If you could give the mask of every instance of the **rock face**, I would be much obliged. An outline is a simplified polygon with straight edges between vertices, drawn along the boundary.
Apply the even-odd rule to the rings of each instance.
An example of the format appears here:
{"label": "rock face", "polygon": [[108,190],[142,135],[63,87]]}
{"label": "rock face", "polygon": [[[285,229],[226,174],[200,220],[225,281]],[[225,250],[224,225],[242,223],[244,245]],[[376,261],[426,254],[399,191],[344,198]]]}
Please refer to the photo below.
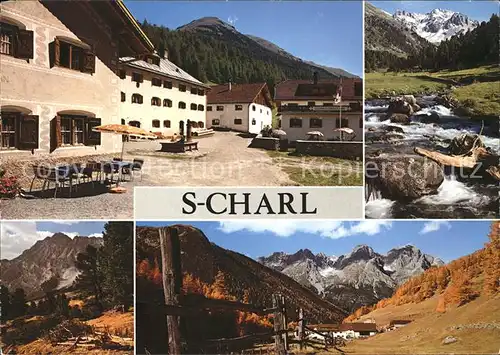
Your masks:
{"label": "rock face", "polygon": [[420,157],[404,157],[390,160],[386,159],[377,159],[372,160],[367,163],[367,176],[377,187],[381,191],[382,197],[390,199],[405,200],[409,200],[432,194],[436,194],[438,188],[444,180],[444,175],[443,171],[439,165],[431,160]]}
{"label": "rock face", "polygon": [[0,267],[2,278],[1,282],[12,292],[17,288],[23,288],[28,297],[34,297],[43,294],[42,283],[49,281],[56,288],[63,288],[71,285],[78,274],[78,270],[74,267],[77,254],[84,251],[88,245],[98,246],[102,245],[102,238],[92,237],[83,237],[77,236],[72,239],[63,233],[57,233],[52,236],[36,242],[31,248],[26,250],[19,256],[11,260],[0,260]]}
{"label": "rock face", "polygon": [[314,254],[308,250],[299,250],[296,254],[274,253],[267,257],[258,258],[258,261],[267,266],[280,271],[284,274],[291,277],[308,288],[312,289],[329,301],[333,302],[348,310],[374,303],[383,298],[391,296],[396,287],[410,278],[423,272],[431,266],[444,264],[439,259],[424,253],[414,246],[406,246],[392,249],[385,255],[377,253],[370,247],[366,245],[359,245],[348,254],[337,257],[323,254]]}

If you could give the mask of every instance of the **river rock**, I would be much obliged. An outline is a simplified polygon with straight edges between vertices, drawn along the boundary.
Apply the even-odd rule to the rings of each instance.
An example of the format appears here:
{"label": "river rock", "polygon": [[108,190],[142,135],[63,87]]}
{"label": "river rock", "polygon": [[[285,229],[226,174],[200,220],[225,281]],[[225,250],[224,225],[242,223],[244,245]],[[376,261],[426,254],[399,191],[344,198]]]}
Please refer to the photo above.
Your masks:
{"label": "river rock", "polygon": [[438,123],[440,119],[440,117],[438,113],[434,111],[432,111],[429,115],[425,115],[421,116],[421,121],[424,123]]}
{"label": "river rock", "polygon": [[409,116],[413,114],[413,109],[411,105],[403,98],[399,97],[397,97],[392,99],[389,103],[388,110],[388,115],[391,115],[395,113],[408,115]]}
{"label": "river rock", "polygon": [[404,130],[401,127],[392,125],[388,125],[383,127],[386,131],[399,133],[404,134]]}
{"label": "river rock", "polygon": [[453,138],[448,148],[451,155],[462,155],[470,152],[474,145],[474,144],[478,147],[484,147],[484,144],[479,136],[480,135],[468,133],[463,133]]}
{"label": "river rock", "polygon": [[414,112],[417,112],[421,110],[421,108],[418,104],[414,103],[416,104],[412,104],[411,106]]}
{"label": "river rock", "polygon": [[366,176],[370,183],[375,185],[381,192],[383,197],[394,200],[410,200],[437,193],[438,188],[444,180],[444,172],[438,164],[428,159],[421,157],[416,157],[400,156],[398,157],[374,159],[367,162],[367,166]]}
{"label": "river rock", "polygon": [[410,119],[408,115],[400,113],[394,113],[392,114],[387,116],[391,122],[391,123],[406,124],[410,124]]}
{"label": "river rock", "polygon": [[443,345],[446,345],[454,343],[458,341],[458,339],[452,336],[448,336],[444,338],[442,342]]}
{"label": "river rock", "polygon": [[409,104],[412,105],[416,105],[417,103],[417,101],[414,95],[403,95],[402,98],[405,101]]}

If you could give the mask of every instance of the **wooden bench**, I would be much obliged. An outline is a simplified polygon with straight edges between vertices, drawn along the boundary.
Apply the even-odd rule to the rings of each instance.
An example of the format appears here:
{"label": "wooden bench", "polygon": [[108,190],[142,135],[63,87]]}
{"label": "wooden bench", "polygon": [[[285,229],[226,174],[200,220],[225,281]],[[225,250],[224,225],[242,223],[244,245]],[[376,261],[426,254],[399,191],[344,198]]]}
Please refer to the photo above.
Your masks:
{"label": "wooden bench", "polygon": [[198,150],[198,141],[191,141],[189,142],[160,142],[161,146],[162,146],[161,151],[166,152],[178,153],[182,153],[187,151]]}

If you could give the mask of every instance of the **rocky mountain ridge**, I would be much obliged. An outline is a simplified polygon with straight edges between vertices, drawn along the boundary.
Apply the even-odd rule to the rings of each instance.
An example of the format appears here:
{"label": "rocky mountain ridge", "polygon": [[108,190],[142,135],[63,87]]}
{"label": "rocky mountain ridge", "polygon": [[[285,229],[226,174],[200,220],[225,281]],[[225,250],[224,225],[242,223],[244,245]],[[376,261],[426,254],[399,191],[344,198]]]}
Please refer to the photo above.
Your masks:
{"label": "rocky mountain ridge", "polygon": [[439,266],[445,264],[440,259],[424,253],[416,247],[409,245],[392,249],[385,255],[377,253],[370,247],[366,245],[358,245],[350,253],[338,256],[328,256],[322,253],[316,254],[307,249],[302,249],[292,255],[281,252],[274,253],[267,257],[261,257],[257,259],[262,264],[279,271],[319,294],[326,299],[347,309],[356,308],[360,306],[373,303],[383,298],[390,297],[397,286],[414,276],[418,275],[433,266]]}

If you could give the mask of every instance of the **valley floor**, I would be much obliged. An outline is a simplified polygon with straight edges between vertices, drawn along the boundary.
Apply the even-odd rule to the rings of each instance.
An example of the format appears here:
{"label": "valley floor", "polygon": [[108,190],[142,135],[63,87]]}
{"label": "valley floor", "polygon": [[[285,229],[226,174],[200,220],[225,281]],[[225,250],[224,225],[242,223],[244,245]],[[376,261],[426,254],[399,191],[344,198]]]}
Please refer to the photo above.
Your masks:
{"label": "valley floor", "polygon": [[451,71],[445,70],[434,72],[377,72],[365,74],[366,94],[367,99],[405,94],[435,94],[449,92],[452,98],[458,100],[462,110],[472,116],[492,115],[496,116],[500,111],[500,68],[496,65],[492,65],[468,69]]}
{"label": "valley floor", "polygon": [[[432,298],[418,304],[408,304],[397,306],[388,306],[374,311],[362,317],[360,321],[374,319],[377,324],[386,324],[395,319],[413,319],[412,323],[402,328],[390,332],[382,333],[370,338],[352,341],[343,349],[346,354],[417,354],[439,354],[443,353],[464,354],[498,354],[500,347],[500,297],[488,299],[481,297],[463,306],[450,309],[443,313],[436,313],[437,297]],[[457,341],[445,345],[442,340],[448,337],[453,337]]]}

